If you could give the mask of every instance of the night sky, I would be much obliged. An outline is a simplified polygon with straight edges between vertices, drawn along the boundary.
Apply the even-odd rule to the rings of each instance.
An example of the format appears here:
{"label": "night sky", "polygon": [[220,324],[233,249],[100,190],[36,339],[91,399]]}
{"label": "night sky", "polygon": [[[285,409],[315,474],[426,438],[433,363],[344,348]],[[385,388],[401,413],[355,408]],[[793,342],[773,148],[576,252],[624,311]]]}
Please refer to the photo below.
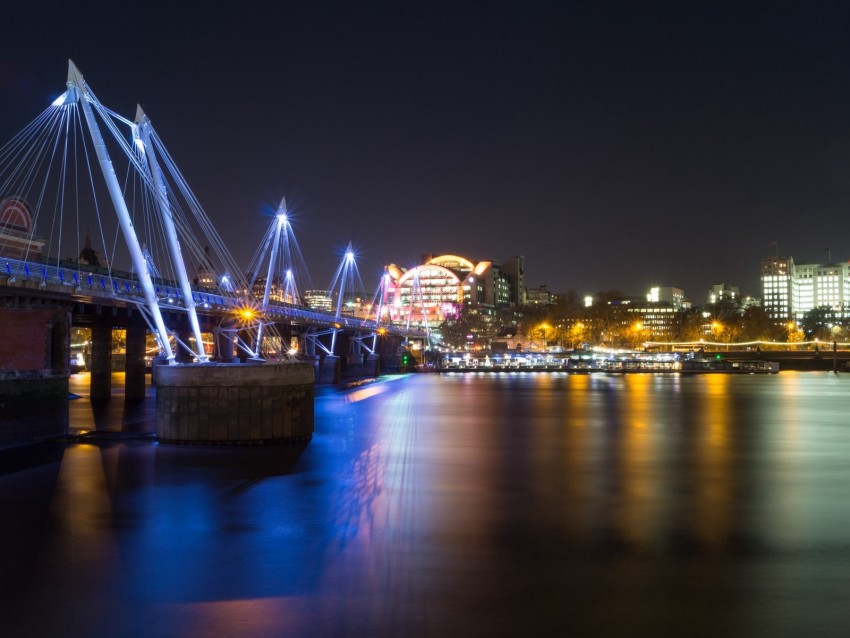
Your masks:
{"label": "night sky", "polygon": [[78,3],[19,3],[4,10],[0,63],[0,139],[4,144],[64,90],[68,58],[73,59],[102,103],[131,118],[141,102],[205,209],[241,264],[247,265],[282,195],[294,211],[293,226],[316,286],[329,282],[347,242],[353,242],[367,292],[372,292],[383,264],[414,265],[422,253],[457,253],[475,260],[526,256],[527,285],[583,294],[612,289],[642,295],[652,285],[681,287],[698,304],[711,284],[723,282],[757,296],[760,259],[775,252],[806,261],[850,258],[850,9],[849,3],[599,2],[429,2],[299,2],[199,4],[116,3],[88,11]]}

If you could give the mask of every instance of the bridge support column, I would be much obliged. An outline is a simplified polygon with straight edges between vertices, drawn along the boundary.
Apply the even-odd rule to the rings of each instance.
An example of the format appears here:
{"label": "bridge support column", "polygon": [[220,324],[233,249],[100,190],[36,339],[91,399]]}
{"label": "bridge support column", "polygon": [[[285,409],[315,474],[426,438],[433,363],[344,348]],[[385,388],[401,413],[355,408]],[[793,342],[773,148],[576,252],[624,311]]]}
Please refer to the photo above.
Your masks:
{"label": "bridge support column", "polygon": [[222,331],[220,328],[214,328],[213,333],[216,345],[217,361],[224,363],[230,363],[234,361],[234,350],[233,337],[231,333]]}
{"label": "bridge support column", "polygon": [[128,323],[126,333],[125,387],[125,400],[141,400],[145,398],[145,361],[146,337],[147,332],[145,323],[139,312],[135,311],[131,316]]}
{"label": "bridge support column", "polygon": [[44,437],[63,435],[67,433],[69,417],[68,384],[70,348],[71,303],[47,299],[41,299],[25,290],[18,292],[0,290],[0,334],[4,335],[0,343],[0,447],[34,442]]}
{"label": "bridge support column", "polygon": [[90,399],[94,401],[109,400],[111,396],[112,350],[112,317],[106,313],[98,316],[92,324],[91,333],[92,334],[90,371]]}
{"label": "bridge support column", "polygon": [[340,357],[333,355],[329,355],[318,358],[316,384],[339,384],[341,380],[341,364]]}
{"label": "bridge support column", "polygon": [[309,337],[309,333],[306,333],[301,336],[302,349],[302,353],[310,357],[316,357],[316,351],[315,342]]}
{"label": "bridge support column", "polygon": [[[176,360],[180,363],[193,363],[193,355],[184,348],[178,345],[176,356]],[[194,334],[190,332],[180,331],[178,335],[181,341],[188,346],[191,347],[194,342],[190,337],[194,338]]]}
{"label": "bridge support column", "polygon": [[364,371],[366,375],[379,376],[381,371],[380,368],[380,356],[377,354],[366,354],[364,360]]}
{"label": "bridge support column", "polygon": [[[245,344],[248,348],[252,350],[256,349],[256,343],[253,335],[247,330],[242,330],[238,332],[238,337],[242,344]],[[251,357],[242,347],[235,348],[235,356],[239,362],[243,363]]]}
{"label": "bridge support column", "polygon": [[292,333],[291,325],[287,323],[288,324],[276,324],[276,328],[281,339],[281,353],[289,351],[291,345]]}
{"label": "bridge support column", "polygon": [[312,365],[304,363],[281,363],[248,366],[236,364],[212,366],[195,365],[165,366],[160,370],[156,400],[156,428],[159,441],[167,443],[240,444],[262,444],[310,440],[314,430],[314,382]]}

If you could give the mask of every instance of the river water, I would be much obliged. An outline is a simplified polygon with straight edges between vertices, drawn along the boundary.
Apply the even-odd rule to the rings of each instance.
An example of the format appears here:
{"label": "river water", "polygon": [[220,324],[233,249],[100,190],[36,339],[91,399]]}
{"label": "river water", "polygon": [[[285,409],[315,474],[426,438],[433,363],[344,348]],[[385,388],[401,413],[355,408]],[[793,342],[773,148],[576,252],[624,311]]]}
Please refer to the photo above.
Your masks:
{"label": "river water", "polygon": [[98,435],[0,455],[0,634],[12,636],[724,636],[850,636],[850,374],[783,372],[772,376],[524,373],[425,374],[390,377],[346,391],[319,387],[316,399],[316,435],[304,446],[231,449],[158,445],[152,438],[152,400],[134,408],[117,399],[95,414],[86,398],[72,401],[71,428],[97,428]]}

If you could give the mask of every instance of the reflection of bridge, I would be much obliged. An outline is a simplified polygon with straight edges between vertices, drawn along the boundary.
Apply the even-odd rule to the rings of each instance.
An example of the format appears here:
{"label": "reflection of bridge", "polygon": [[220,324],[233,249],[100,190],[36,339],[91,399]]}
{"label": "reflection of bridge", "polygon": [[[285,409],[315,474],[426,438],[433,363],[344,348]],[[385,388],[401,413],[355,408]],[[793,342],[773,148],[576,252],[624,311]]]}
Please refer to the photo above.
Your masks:
{"label": "reflection of bridge", "polygon": [[[75,65],[70,62],[66,92],[0,150],[0,331],[4,336],[0,351],[0,397],[19,394],[68,376],[71,325],[92,325],[93,395],[109,395],[96,387],[108,363],[107,342],[114,324],[127,326],[127,397],[140,394],[129,385],[144,364],[144,335],[153,333],[161,359],[171,365],[194,361],[250,359],[256,362],[273,359],[377,356],[380,339],[395,353],[395,345],[411,338],[427,340],[427,332],[390,324],[380,306],[385,296],[377,292],[368,310],[356,316],[345,313],[343,303],[357,269],[350,246],[328,290],[337,298],[334,309],[326,312],[305,307],[303,295],[309,278],[290,228],[283,202],[253,263],[244,272],[231,255],[141,107],[132,121],[110,110],[97,99]],[[214,350],[205,349],[202,332],[216,334]],[[94,246],[90,245],[89,229],[94,229]]]}

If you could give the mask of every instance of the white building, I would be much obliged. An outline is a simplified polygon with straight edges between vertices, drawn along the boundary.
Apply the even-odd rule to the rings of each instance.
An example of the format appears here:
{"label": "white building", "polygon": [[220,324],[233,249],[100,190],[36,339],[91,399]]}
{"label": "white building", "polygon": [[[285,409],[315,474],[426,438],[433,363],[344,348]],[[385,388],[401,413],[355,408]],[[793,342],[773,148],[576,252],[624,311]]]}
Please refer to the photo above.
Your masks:
{"label": "white building", "polygon": [[850,302],[850,264],[845,262],[820,264],[795,264],[792,257],[770,257],[762,260],[762,284],[763,306],[770,317],[778,321],[800,321],[805,313],[815,308],[828,307],[842,314],[850,314],[847,307]]}

